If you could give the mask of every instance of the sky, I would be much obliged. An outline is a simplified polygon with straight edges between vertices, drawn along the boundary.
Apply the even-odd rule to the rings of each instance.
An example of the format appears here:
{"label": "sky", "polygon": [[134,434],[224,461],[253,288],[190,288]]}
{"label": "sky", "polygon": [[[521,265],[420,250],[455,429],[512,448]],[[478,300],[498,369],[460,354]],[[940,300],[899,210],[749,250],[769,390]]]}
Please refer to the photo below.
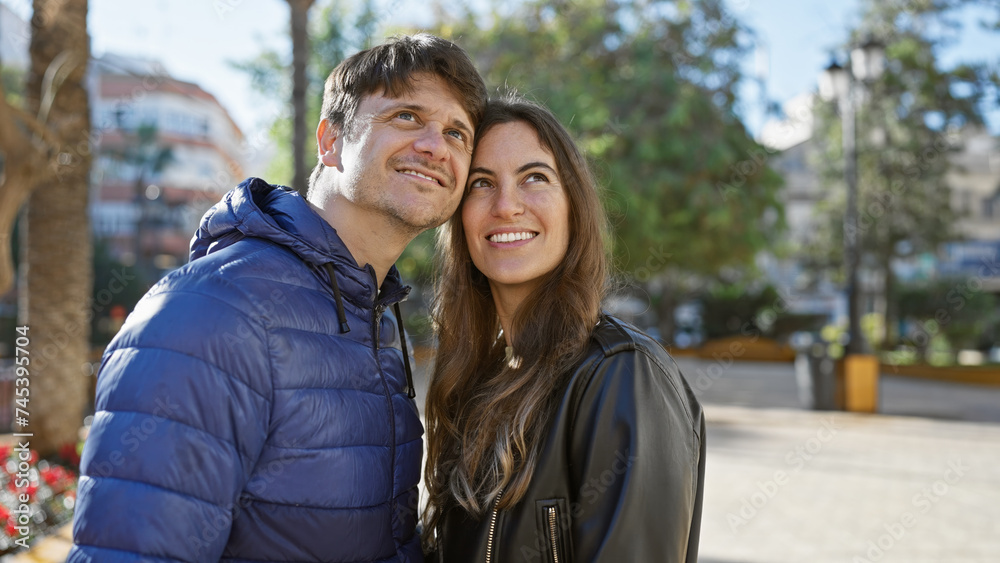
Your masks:
{"label": "sky", "polygon": [[[109,52],[158,59],[175,78],[196,83],[216,97],[247,135],[257,133],[281,108],[278,103],[269,103],[250,90],[248,76],[230,66],[231,61],[249,60],[266,48],[290,54],[288,6],[286,0],[89,0],[89,25],[94,56]],[[749,80],[741,92],[741,115],[751,132],[758,133],[765,119],[763,100],[769,99],[779,103],[815,89],[819,72],[829,63],[831,55],[846,38],[849,30],[858,21],[859,0],[728,0],[729,11],[754,29],[757,53],[746,60],[746,73],[764,77],[764,92]],[[969,23],[955,44],[941,52],[946,66],[958,60],[1000,59],[1000,35],[978,31],[973,24],[977,14],[969,13],[965,18]],[[382,7],[383,22],[394,25],[426,25],[430,20],[428,0],[377,0]],[[0,0],[18,14],[29,17],[31,0]],[[1000,134],[1000,117],[995,118],[992,129]]]}

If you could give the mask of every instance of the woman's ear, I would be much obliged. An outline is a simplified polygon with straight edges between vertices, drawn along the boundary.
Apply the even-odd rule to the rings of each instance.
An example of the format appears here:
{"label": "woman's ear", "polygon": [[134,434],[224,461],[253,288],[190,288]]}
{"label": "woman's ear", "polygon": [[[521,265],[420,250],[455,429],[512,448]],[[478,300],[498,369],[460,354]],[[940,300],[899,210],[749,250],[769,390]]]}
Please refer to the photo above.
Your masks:
{"label": "woman's ear", "polygon": [[337,169],[343,171],[341,158],[343,147],[343,143],[341,131],[341,127],[332,123],[326,119],[321,119],[318,125],[316,133],[317,138],[318,158],[325,166]]}

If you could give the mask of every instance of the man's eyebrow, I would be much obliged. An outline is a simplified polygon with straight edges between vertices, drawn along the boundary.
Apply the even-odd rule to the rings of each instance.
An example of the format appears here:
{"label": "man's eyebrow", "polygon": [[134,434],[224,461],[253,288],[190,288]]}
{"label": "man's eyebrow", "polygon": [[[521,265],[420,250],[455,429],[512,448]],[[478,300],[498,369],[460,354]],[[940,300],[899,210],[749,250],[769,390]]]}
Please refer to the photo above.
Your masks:
{"label": "man's eyebrow", "polygon": [[418,104],[406,103],[394,103],[387,106],[379,113],[381,114],[396,113],[405,110],[407,110],[419,113],[427,113],[427,107]]}

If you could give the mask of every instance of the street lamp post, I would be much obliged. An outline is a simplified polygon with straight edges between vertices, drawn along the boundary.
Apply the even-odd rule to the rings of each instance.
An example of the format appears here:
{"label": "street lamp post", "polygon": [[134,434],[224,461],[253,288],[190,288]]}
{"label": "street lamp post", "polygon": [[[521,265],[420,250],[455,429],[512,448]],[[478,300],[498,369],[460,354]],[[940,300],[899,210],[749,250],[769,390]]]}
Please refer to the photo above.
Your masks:
{"label": "street lamp post", "polygon": [[[850,71],[833,61],[825,70],[820,79],[820,96],[827,101],[837,101],[842,122],[842,148],[844,156],[844,179],[847,191],[846,206],[844,221],[844,244],[848,322],[848,340],[845,352],[845,368],[849,371],[853,357],[858,358],[869,352],[860,325],[860,306],[858,273],[860,261],[860,234],[858,228],[858,204],[856,130],[856,118],[858,98],[858,83],[867,84],[877,79],[883,72],[885,63],[884,46],[873,38],[868,40],[851,50]],[[875,363],[874,381],[877,388],[877,359],[869,358],[868,364]],[[846,380],[850,386],[851,376],[847,374]]]}
{"label": "street lamp post", "polygon": [[844,157],[844,178],[847,190],[847,197],[844,224],[845,265],[847,270],[848,332],[847,354],[862,354],[868,350],[860,327],[860,309],[858,271],[860,262],[860,235],[858,231],[858,204],[856,130],[856,118],[858,91],[857,82],[869,83],[879,77],[884,69],[884,46],[874,39],[870,39],[851,51],[851,71],[834,62],[825,69],[820,81],[820,96],[829,101],[837,100],[842,121],[842,146]]}

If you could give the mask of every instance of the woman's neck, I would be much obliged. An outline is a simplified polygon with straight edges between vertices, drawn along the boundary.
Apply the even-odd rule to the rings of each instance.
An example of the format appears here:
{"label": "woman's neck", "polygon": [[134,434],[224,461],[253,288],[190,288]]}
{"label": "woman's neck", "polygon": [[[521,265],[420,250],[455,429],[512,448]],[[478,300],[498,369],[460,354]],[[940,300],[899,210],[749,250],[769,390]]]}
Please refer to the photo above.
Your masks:
{"label": "woman's neck", "polygon": [[505,286],[499,286],[491,282],[491,292],[493,297],[496,310],[507,346],[512,346],[513,339],[514,335],[512,331],[512,322],[518,308],[527,296],[527,292],[518,291],[518,288],[513,288]]}

